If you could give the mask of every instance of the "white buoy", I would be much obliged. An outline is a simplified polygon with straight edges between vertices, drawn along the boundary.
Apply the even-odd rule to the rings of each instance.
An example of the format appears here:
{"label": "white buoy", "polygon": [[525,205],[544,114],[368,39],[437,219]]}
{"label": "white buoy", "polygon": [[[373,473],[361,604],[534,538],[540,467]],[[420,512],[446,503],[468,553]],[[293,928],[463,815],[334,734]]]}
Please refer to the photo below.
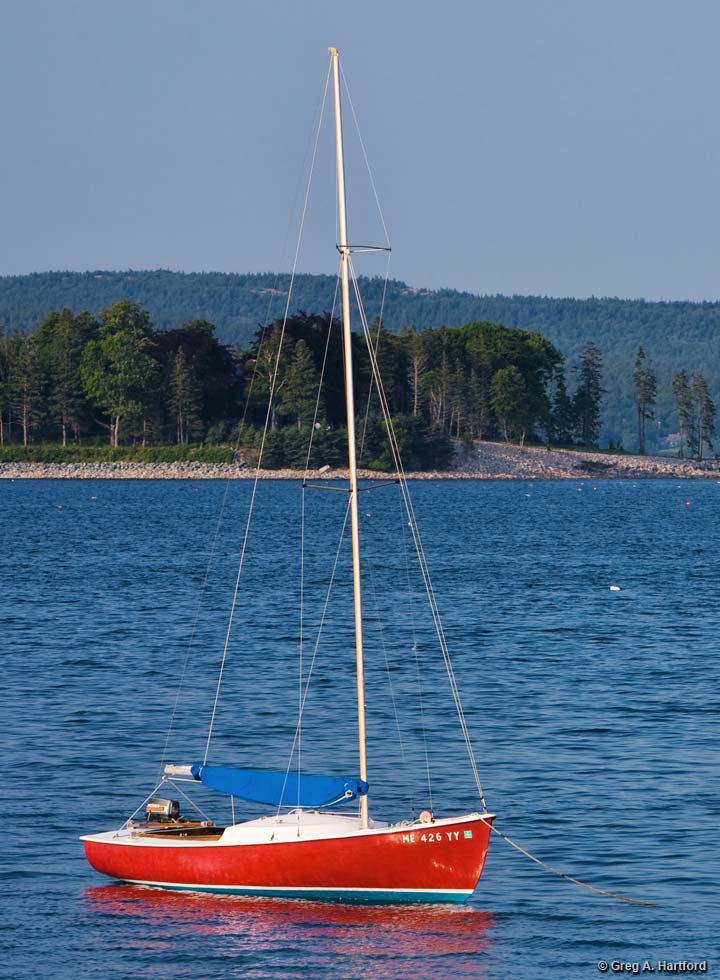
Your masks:
{"label": "white buoy", "polygon": [[621,591],[621,587],[617,585],[610,585],[609,587],[610,591]]}

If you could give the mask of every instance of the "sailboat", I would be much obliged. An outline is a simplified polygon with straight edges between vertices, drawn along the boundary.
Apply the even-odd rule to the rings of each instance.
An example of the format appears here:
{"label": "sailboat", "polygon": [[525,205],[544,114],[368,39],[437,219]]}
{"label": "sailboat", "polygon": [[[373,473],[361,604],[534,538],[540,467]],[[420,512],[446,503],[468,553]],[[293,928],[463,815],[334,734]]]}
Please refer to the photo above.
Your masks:
{"label": "sailboat", "polygon": [[[95,870],[120,881],[172,889],[342,901],[409,903],[414,902],[465,902],[474,891],[483,872],[494,815],[486,810],[431,585],[427,592],[484,810],[455,816],[439,816],[429,810],[391,824],[370,816],[370,789],[366,743],[361,558],[358,501],[359,487],[356,445],[352,355],[350,273],[352,246],[348,244],[339,57],[338,49],[330,48],[334,98],[340,274],[348,440],[350,526],[351,530],[359,757],[358,776],[335,776],[227,767],[200,762],[166,764],[160,785],[198,784],[218,792],[273,808],[267,816],[235,822],[220,827],[206,820],[183,819],[178,801],[152,795],[147,801],[144,821],[128,820],[119,829],[82,836],[87,859]],[[422,551],[417,552],[426,586],[430,578]],[[410,525],[416,546],[420,543],[408,497]],[[398,482],[405,493],[407,487],[398,457]],[[355,801],[355,813],[339,812],[336,808]]]}

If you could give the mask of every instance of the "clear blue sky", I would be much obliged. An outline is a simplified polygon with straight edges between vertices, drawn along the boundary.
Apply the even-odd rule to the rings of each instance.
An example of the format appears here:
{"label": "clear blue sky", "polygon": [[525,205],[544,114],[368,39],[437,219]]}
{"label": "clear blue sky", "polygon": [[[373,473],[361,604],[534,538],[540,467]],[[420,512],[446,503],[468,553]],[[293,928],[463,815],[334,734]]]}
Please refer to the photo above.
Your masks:
{"label": "clear blue sky", "polygon": [[[716,299],[720,296],[720,131],[718,125],[720,7],[715,0],[446,0],[149,0],[27,0],[4,3],[0,48],[0,275],[55,269],[287,270],[290,266],[311,132],[326,70],[328,44],[338,45],[393,244],[390,274],[419,287],[450,287],[485,293]],[[313,272],[334,271],[334,211],[330,140],[325,138],[300,269]],[[350,201],[350,239],[382,238],[354,141],[348,137],[354,193]],[[363,272],[380,272],[370,260]]]}

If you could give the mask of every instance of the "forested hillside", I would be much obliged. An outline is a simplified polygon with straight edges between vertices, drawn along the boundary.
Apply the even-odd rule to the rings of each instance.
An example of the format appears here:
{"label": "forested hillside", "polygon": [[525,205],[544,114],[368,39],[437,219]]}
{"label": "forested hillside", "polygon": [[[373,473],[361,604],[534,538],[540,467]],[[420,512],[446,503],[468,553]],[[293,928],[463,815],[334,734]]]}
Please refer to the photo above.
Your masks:
{"label": "forested hillside", "polygon": [[[632,372],[636,351],[641,344],[657,374],[658,395],[655,419],[648,423],[647,442],[652,451],[660,436],[676,430],[671,387],[672,376],[680,369],[704,372],[714,398],[720,396],[720,303],[648,302],[640,300],[598,299],[579,300],[518,296],[481,296],[455,291],[414,289],[399,281],[389,282],[384,311],[384,325],[393,332],[410,325],[420,328],[485,321],[541,332],[565,355],[568,383],[573,383],[581,349],[587,341],[593,341],[603,354],[603,441],[622,442],[627,449],[635,446],[636,430]],[[233,275],[217,273],[176,273],[162,270],[149,272],[42,273],[17,277],[0,277],[0,325],[8,331],[31,332],[49,312],[60,309],[87,310],[95,315],[119,299],[129,299],[145,307],[157,329],[174,329],[191,319],[200,318],[213,322],[220,342],[248,346],[259,325],[272,321],[281,313],[289,280],[287,274]],[[331,309],[335,285],[334,276],[297,276],[291,308],[319,314]],[[362,283],[365,304],[371,318],[379,311],[383,282],[373,278]]]}

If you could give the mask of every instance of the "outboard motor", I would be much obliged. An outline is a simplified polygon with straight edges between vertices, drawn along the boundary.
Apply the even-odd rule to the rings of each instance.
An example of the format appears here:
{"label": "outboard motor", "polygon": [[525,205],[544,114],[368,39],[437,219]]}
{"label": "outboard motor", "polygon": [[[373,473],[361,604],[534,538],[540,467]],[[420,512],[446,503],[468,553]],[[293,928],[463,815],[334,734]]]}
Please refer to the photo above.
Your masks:
{"label": "outboard motor", "polygon": [[152,797],[147,803],[145,813],[147,822],[170,822],[179,820],[180,816],[180,806],[178,801]]}

